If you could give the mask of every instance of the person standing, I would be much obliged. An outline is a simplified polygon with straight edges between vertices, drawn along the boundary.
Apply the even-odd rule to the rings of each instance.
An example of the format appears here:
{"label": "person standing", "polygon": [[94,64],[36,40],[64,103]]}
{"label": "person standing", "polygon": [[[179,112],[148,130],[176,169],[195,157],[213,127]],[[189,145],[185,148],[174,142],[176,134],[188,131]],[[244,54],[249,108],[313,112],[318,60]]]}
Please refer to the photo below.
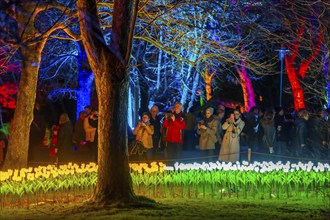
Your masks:
{"label": "person standing", "polygon": [[74,131],[72,139],[73,144],[78,147],[78,150],[82,150],[84,147],[86,143],[85,138],[86,140],[86,134],[84,128],[84,120],[87,116],[87,114],[85,111],[81,111],[79,114],[79,117],[75,124],[74,129]]}
{"label": "person standing", "polygon": [[166,149],[167,151],[167,155],[168,159],[173,160],[177,160],[181,158],[182,149],[183,141],[183,132],[186,127],[186,123],[183,117],[182,108],[182,104],[178,102],[176,102],[174,106],[173,113],[167,113],[165,114],[165,118],[163,122],[163,127],[167,129],[166,139],[167,145]]}
{"label": "person standing", "polygon": [[218,121],[213,115],[214,109],[210,107],[211,108],[207,108],[205,114],[205,118],[198,123],[198,127],[197,132],[200,136],[199,141],[200,151],[200,155],[203,160],[208,162],[212,161],[214,156],[215,144],[217,141],[217,133]]}
{"label": "person standing", "polygon": [[241,114],[239,110],[235,109],[234,111],[222,126],[222,129],[226,131],[222,141],[219,157],[220,162],[221,161],[230,162],[234,162],[239,161],[240,143],[240,134],[245,126],[245,122],[241,119]]}
{"label": "person standing", "polygon": [[276,133],[274,121],[274,114],[273,110],[267,110],[265,113],[264,117],[262,118],[260,123],[263,129],[264,133],[263,138],[262,136],[263,146],[263,150],[266,154],[267,153],[273,154],[275,150],[276,146]]}
{"label": "person standing", "polygon": [[60,128],[59,129],[58,137],[56,145],[57,151],[58,159],[60,163],[66,163],[71,161],[72,157],[73,150],[72,143],[72,139],[73,127],[69,118],[68,114],[64,113],[60,115],[59,124]]}
{"label": "person standing", "polygon": [[154,127],[150,122],[150,117],[148,113],[143,113],[142,115],[142,119],[139,121],[136,127],[133,131],[133,134],[136,135],[136,141],[140,141],[142,143],[145,153],[146,151],[146,155],[144,154],[138,156],[142,156],[138,159],[143,160],[147,159],[150,162],[153,157],[153,141],[152,137],[154,133]]}
{"label": "person standing", "polygon": [[308,136],[310,149],[313,153],[314,158],[318,160],[322,159],[323,155],[322,154],[327,147],[328,132],[328,128],[325,120],[324,119],[324,114],[325,114],[324,110],[321,109],[315,112],[317,113],[311,116],[308,122],[308,128],[309,128],[311,132],[307,132],[310,134]]}
{"label": "person standing", "polygon": [[97,137],[98,117],[98,111],[95,109],[93,109],[90,114],[89,116],[84,119],[84,128],[86,135],[86,140],[90,155],[91,156],[90,161],[97,162],[97,157],[98,151],[97,144]]}
{"label": "person standing", "polygon": [[298,116],[294,122],[293,144],[295,157],[296,156],[301,157],[306,157],[311,156],[309,150],[308,152],[307,141],[308,130],[307,121],[308,121],[310,116],[309,115],[308,111],[304,109],[300,109],[297,114],[297,116]]}
{"label": "person standing", "polygon": [[193,112],[194,112],[193,108],[191,107],[186,115],[185,114],[186,127],[184,131],[184,139],[183,146],[184,150],[194,150],[195,148],[194,144],[195,132],[195,128],[197,124],[197,121],[195,116]]}
{"label": "person standing", "polygon": [[221,144],[224,134],[224,132],[222,128],[222,125],[225,121],[226,120],[225,115],[225,106],[221,104],[219,104],[217,109],[217,113],[215,117],[218,121],[217,130],[216,137],[217,135],[217,142],[215,146],[216,155],[219,155],[220,150],[221,146]]}
{"label": "person standing", "polygon": [[154,128],[154,132],[152,136],[152,139],[153,147],[151,151],[152,155],[152,157],[155,157],[157,152],[159,149],[161,133],[161,121],[160,123],[161,117],[157,114],[159,113],[159,109],[158,106],[154,105],[153,105],[150,110],[150,123]]}
{"label": "person standing", "polygon": [[276,109],[276,114],[274,120],[276,132],[276,153],[279,157],[284,156],[288,154],[287,141],[288,143],[288,133],[289,133],[287,120],[285,117],[283,108],[280,107]]}
{"label": "person standing", "polygon": [[246,133],[248,137],[248,145],[251,150],[255,152],[257,152],[261,149],[259,149],[260,137],[261,139],[260,130],[261,126],[260,125],[259,108],[255,106],[250,109],[246,116]]}

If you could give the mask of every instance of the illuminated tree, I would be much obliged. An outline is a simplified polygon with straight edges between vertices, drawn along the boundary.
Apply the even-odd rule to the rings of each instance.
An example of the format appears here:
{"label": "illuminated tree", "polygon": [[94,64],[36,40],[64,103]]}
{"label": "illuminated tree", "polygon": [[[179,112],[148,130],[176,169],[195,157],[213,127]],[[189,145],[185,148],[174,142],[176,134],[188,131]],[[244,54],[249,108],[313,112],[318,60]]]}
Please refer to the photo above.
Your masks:
{"label": "illuminated tree", "polygon": [[93,90],[94,75],[91,70],[81,41],[75,41],[71,38],[66,39],[60,38],[62,39],[54,39],[48,41],[43,52],[44,56],[43,57],[39,74],[38,87],[43,90],[49,100],[56,101],[62,101],[64,98],[76,100],[76,116],[79,117],[79,112],[84,110],[84,107],[91,104],[91,94]]}
{"label": "illuminated tree", "polygon": [[15,109],[16,105],[16,101],[15,97],[17,93],[17,85],[16,85],[12,83],[8,83],[8,82],[0,86],[0,102],[2,106],[6,108]]}
{"label": "illuminated tree", "polygon": [[[144,78],[151,79],[146,81],[150,96],[148,101],[158,104],[162,108],[171,106],[176,101],[180,101],[184,106],[186,110],[193,106],[196,101],[197,95],[197,90],[205,90],[204,80],[201,79],[201,75],[204,75],[205,69],[207,64],[211,63],[212,69],[216,69],[221,66],[221,53],[218,45],[213,43],[213,35],[219,34],[219,36],[225,35],[220,28],[216,31],[211,31],[217,27],[209,28],[211,23],[215,23],[217,19],[214,12],[218,9],[225,8],[225,4],[215,5],[214,8],[208,6],[213,1],[205,1],[199,6],[197,2],[191,1],[169,2],[171,1],[155,1],[146,3],[146,7],[141,9],[146,16],[138,18],[137,23],[135,41],[139,46],[142,42],[146,44],[145,55],[143,62]],[[221,41],[224,45],[228,45],[223,38]],[[150,26],[151,21],[154,25]]]}
{"label": "illuminated tree", "polygon": [[[9,139],[7,155],[2,169],[13,168],[27,167],[29,137],[30,128],[33,118],[33,113],[36,95],[36,90],[42,51],[49,36],[58,29],[66,30],[67,24],[58,21],[62,18],[63,12],[69,9],[67,7],[52,1],[53,6],[37,1],[22,1],[18,2],[6,1],[7,4],[1,14],[9,21],[12,26],[11,28],[3,28],[3,33],[7,33],[1,37],[1,43],[11,46],[14,51],[19,51],[21,66],[22,70],[21,72],[15,111],[10,135]],[[55,8],[59,9],[58,17],[50,20],[48,28],[42,31],[38,29],[35,22],[38,20],[37,16],[46,10]]]}
{"label": "illuminated tree", "polygon": [[128,164],[127,145],[127,126],[128,92],[129,80],[128,65],[131,52],[131,47],[136,16],[138,9],[138,1],[128,0],[118,0],[114,1],[111,33],[110,42],[110,46],[107,45],[102,32],[98,16],[95,0],[78,0],[77,4],[82,41],[91,67],[94,73],[99,105],[98,142],[98,178],[92,201],[97,204],[124,205],[134,203],[136,199],[132,186],[132,181],[130,175],[130,169]]}
{"label": "illuminated tree", "polygon": [[243,93],[244,105],[243,109],[244,107],[245,112],[249,112],[250,109],[256,105],[255,100],[255,95],[252,87],[252,83],[249,77],[248,76],[244,60],[242,60],[241,69],[236,65],[236,69],[240,77],[241,85]]}
{"label": "illuminated tree", "polygon": [[323,38],[323,32],[322,27],[316,38],[316,41],[314,50],[308,58],[301,60],[301,65],[298,67],[296,59],[298,55],[301,42],[302,38],[305,28],[305,22],[304,20],[298,30],[297,37],[292,43],[289,47],[291,54],[288,54],[285,58],[285,63],[288,76],[291,86],[293,94],[294,102],[294,107],[296,111],[300,109],[305,108],[305,99],[303,89],[302,89],[298,80],[298,76],[304,79],[307,71],[311,63],[315,58],[319,51],[321,47]]}
{"label": "illuminated tree", "polygon": [[285,60],[284,82],[289,81],[289,83],[284,83],[283,87],[286,94],[285,98],[291,101],[288,107],[293,106],[296,110],[300,108],[311,108],[315,107],[319,108],[323,101],[326,87],[326,78],[323,72],[324,63],[322,59],[328,50],[329,24],[329,14],[330,6],[324,1],[290,0],[285,0],[281,1],[272,1],[273,7],[270,7],[265,15],[273,17],[275,22],[277,20],[278,27],[267,37],[271,50],[285,49],[290,50],[286,53]]}
{"label": "illuminated tree", "polygon": [[215,72],[214,72],[211,74],[209,74],[209,70],[207,66],[205,73],[204,81],[205,81],[206,98],[206,100],[210,100],[212,97],[212,90],[211,85],[213,75],[214,77]]}

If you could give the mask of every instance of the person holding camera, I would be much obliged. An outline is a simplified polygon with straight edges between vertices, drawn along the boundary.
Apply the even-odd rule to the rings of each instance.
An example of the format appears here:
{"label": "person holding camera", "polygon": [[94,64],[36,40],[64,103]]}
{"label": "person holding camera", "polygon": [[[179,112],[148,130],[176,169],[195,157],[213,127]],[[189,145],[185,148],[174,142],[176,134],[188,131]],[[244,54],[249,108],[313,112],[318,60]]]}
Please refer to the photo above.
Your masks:
{"label": "person holding camera", "polygon": [[98,151],[97,146],[97,137],[98,117],[98,111],[95,109],[93,109],[88,117],[84,119],[84,128],[86,135],[86,140],[87,144],[91,157],[91,161],[96,162],[97,162],[97,155]]}
{"label": "person holding camera", "polygon": [[228,119],[225,122],[222,126],[222,129],[226,131],[222,141],[219,157],[220,162],[221,161],[230,162],[234,162],[239,161],[240,145],[240,134],[245,126],[245,122],[241,119],[241,114],[239,110],[240,109],[235,109]]}
{"label": "person holding camera", "polygon": [[182,149],[183,141],[183,132],[186,127],[186,123],[183,117],[182,108],[182,104],[178,102],[176,102],[174,106],[173,113],[166,112],[165,117],[165,118],[163,122],[163,127],[167,129],[166,139],[167,145],[166,152],[167,150],[167,155],[168,159],[172,160],[176,160],[181,158]]}
{"label": "person holding camera", "polygon": [[206,109],[205,114],[205,118],[199,122],[197,128],[198,126],[197,132],[200,136],[199,140],[200,154],[201,157],[203,161],[207,161],[210,162],[212,161],[212,157],[214,157],[215,145],[217,141],[217,134],[218,120],[213,116],[214,108],[210,107]]}
{"label": "person holding camera", "polygon": [[145,158],[145,154],[140,155],[142,160],[146,159],[149,161],[151,161],[153,156],[153,141],[152,137],[154,133],[154,127],[150,122],[150,116],[147,112],[143,113],[142,118],[138,123],[136,127],[133,131],[133,134],[136,135],[136,141],[140,141],[142,144],[144,149],[143,149],[146,153],[146,157],[148,158]]}

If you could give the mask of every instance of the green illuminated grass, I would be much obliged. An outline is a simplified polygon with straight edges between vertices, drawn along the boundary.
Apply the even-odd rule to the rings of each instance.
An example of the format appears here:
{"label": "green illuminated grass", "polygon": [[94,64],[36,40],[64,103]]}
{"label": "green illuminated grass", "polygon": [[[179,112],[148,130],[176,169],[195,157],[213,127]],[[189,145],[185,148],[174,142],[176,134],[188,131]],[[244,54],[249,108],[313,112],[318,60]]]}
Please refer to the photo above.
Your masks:
{"label": "green illuminated grass", "polygon": [[76,209],[83,204],[78,202],[63,204],[64,203],[49,204],[45,204],[37,206],[31,206],[28,208],[7,208],[1,210],[0,219],[124,219],[148,219],[187,219],[191,220],[198,219],[288,219],[330,219],[330,207],[329,202],[321,199],[308,199],[302,198],[276,199],[278,198],[259,200],[261,199],[225,198],[221,199],[201,198],[178,198],[172,199],[168,199],[156,199],[157,205],[152,208],[125,208],[121,209],[115,208],[96,208]]}

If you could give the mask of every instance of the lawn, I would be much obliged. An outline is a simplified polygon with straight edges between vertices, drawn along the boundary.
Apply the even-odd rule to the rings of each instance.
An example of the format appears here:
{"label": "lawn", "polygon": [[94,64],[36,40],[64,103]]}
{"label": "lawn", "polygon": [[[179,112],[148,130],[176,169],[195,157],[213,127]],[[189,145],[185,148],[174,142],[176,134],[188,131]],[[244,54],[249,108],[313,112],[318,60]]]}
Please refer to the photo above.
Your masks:
{"label": "lawn", "polygon": [[142,207],[128,208],[118,208],[106,207],[98,208],[86,206],[80,201],[65,203],[58,203],[48,202],[36,205],[31,204],[29,207],[19,208],[14,207],[1,209],[0,219],[81,219],[120,219],[124,220],[133,219],[139,219],[143,220],[154,219],[187,219],[191,220],[198,219],[275,219],[330,219],[330,202],[323,199],[308,198],[285,198],[281,199],[275,198],[261,199],[245,198],[233,198],[223,197],[222,199],[218,198],[162,198],[156,199],[157,205],[151,208]]}

